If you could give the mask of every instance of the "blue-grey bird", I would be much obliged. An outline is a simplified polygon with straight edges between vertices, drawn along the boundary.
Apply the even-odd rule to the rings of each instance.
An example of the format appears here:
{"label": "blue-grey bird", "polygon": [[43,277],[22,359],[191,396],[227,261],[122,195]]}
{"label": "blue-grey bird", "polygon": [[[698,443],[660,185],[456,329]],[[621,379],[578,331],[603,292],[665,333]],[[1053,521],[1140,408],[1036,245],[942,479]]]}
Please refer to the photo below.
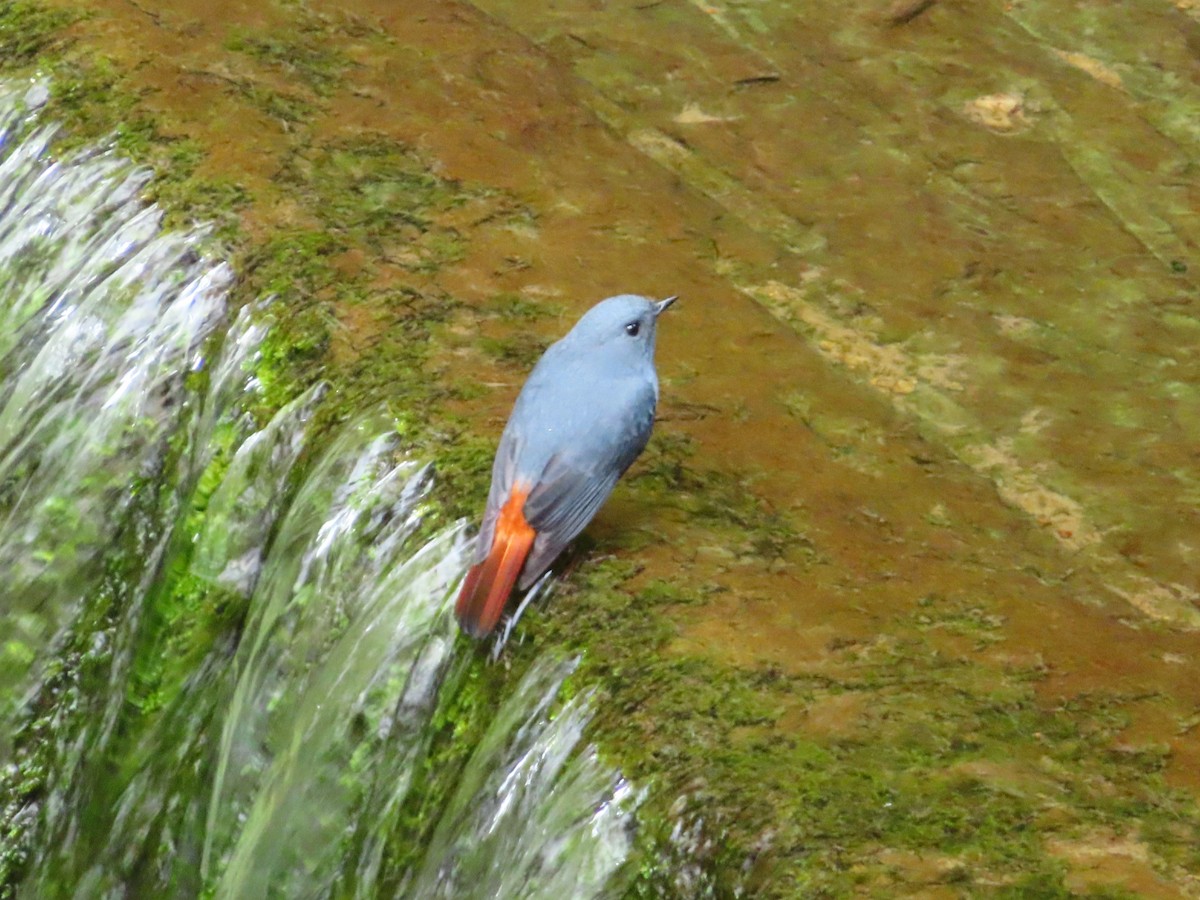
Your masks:
{"label": "blue-grey bird", "polygon": [[659,391],[654,359],[657,318],[676,298],[654,302],[642,296],[622,295],[604,300],[588,311],[568,334],[548,348],[523,386],[498,446],[486,510],[479,530],[474,564],[464,581],[455,609],[461,629],[476,637],[484,637],[495,628],[514,585],[526,590],[593,518],[618,480],[646,446],[652,430]]}

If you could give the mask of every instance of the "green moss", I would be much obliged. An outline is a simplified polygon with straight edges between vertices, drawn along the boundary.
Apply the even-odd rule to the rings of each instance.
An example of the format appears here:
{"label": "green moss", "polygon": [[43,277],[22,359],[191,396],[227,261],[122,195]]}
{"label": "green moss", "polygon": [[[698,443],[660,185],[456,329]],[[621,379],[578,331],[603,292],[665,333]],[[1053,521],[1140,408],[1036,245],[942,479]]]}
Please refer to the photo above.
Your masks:
{"label": "green moss", "polygon": [[[139,633],[139,644],[134,654],[127,701],[138,710],[138,718],[149,722],[156,713],[176,702],[186,683],[213,647],[240,626],[246,599],[190,572],[195,544],[193,537],[201,532],[210,499],[219,486],[238,444],[239,430],[229,423],[216,429],[209,446],[213,458],[199,478],[189,500],[189,506],[168,556],[169,564],[159,580],[159,592],[146,603],[146,618]],[[204,385],[193,382],[192,388],[202,392]],[[177,436],[178,452],[187,450]]]}
{"label": "green moss", "polygon": [[[528,613],[521,628],[535,646],[565,645],[585,652],[577,681],[605,686],[595,727],[628,774],[655,786],[642,815],[642,861],[629,897],[728,896],[740,891],[763,897],[843,896],[871,883],[886,895],[905,878],[879,856],[885,849],[947,860],[954,880],[968,889],[1008,896],[1018,888],[1060,896],[1063,867],[1044,846],[1047,836],[1105,827],[1119,834],[1132,831],[1166,861],[1195,857],[1200,817],[1190,799],[1161,782],[1166,749],[1154,746],[1115,752],[1112,747],[1127,723],[1125,697],[1083,697],[1050,709],[1036,701],[1037,668],[999,673],[977,662],[943,654],[933,642],[948,634],[992,643],[998,619],[982,605],[928,598],[889,629],[905,637],[841,645],[828,669],[842,674],[801,676],[770,667],[744,669],[675,655],[667,649],[675,633],[661,612],[691,598],[671,584],[654,581],[635,591],[626,587],[636,566],[613,559],[585,563],[544,608]],[[856,712],[830,734],[795,727],[796,713],[844,703]]]}
{"label": "green moss", "polygon": [[21,0],[3,0],[0,4],[0,71],[10,70],[33,63],[44,54],[60,51],[66,46],[67,41],[63,34],[64,28],[80,17],[80,13],[72,10],[54,9]]}
{"label": "green moss", "polygon": [[443,431],[439,440],[440,448],[435,462],[438,481],[438,495],[441,499],[448,517],[477,518],[480,514],[489,489],[496,442],[495,437],[474,435],[462,424],[456,429]]}
{"label": "green moss", "polygon": [[795,564],[808,565],[817,560],[813,546],[804,534],[795,512],[773,509],[752,487],[752,475],[721,469],[702,469],[690,463],[695,449],[688,436],[659,430],[628,479],[646,498],[646,502],[662,508],[677,510],[685,519],[703,521],[727,537],[726,546],[740,556],[754,556],[767,562],[787,558]]}
{"label": "green moss", "polygon": [[[95,563],[95,571],[81,576],[99,586],[68,630],[57,639],[54,655],[47,657],[36,686],[23,705],[11,737],[13,753],[0,773],[0,898],[14,897],[33,854],[65,846],[60,835],[46,835],[36,815],[51,788],[67,772],[77,776],[99,738],[95,723],[104,718],[110,680],[121,662],[115,657],[118,637],[148,560],[157,529],[150,524],[159,513],[161,496],[150,488],[138,492],[118,531],[114,550]],[[115,800],[115,792],[97,790],[100,805]],[[87,787],[72,783],[71,791],[85,791]]]}
{"label": "green moss", "polygon": [[[410,791],[401,807],[389,822],[387,866],[379,881],[381,896],[389,896],[399,890],[405,873],[421,862],[422,853],[438,823],[438,817],[456,788],[457,778],[489,723],[491,714],[502,700],[504,687],[516,682],[494,677],[483,654],[465,654],[439,692],[438,706],[426,730],[430,745],[419,762]],[[362,823],[367,828],[377,828],[379,823]]]}
{"label": "green moss", "polygon": [[397,237],[394,228],[407,224],[419,229],[427,228],[436,214],[463,204],[475,192],[458,183],[440,178],[412,151],[380,136],[367,134],[351,139],[344,139],[294,156],[282,178],[319,202],[318,211],[331,227],[348,231],[358,230],[365,236],[382,239],[381,228],[391,238]]}
{"label": "green moss", "polygon": [[989,612],[983,607],[964,599],[949,601],[939,595],[927,595],[918,601],[919,612],[913,619],[921,630],[941,629],[948,633],[974,638],[978,649],[1003,640],[1003,618]]}
{"label": "green moss", "polygon": [[243,54],[280,71],[291,80],[299,80],[320,97],[329,97],[340,84],[342,75],[349,63],[338,53],[321,46],[313,36],[293,35],[273,35],[261,36],[242,34],[232,37],[226,44],[227,49]]}
{"label": "green moss", "polygon": [[317,106],[306,99],[294,93],[270,89],[260,84],[246,83],[241,90],[250,106],[282,125],[285,130],[289,130],[293,127],[307,122],[317,113]]}
{"label": "green moss", "polygon": [[544,339],[526,332],[518,332],[503,338],[479,338],[477,343],[480,350],[503,364],[528,371],[544,353],[550,343]]}
{"label": "green moss", "polygon": [[489,298],[485,307],[486,312],[505,321],[514,322],[531,322],[561,315],[563,311],[558,305],[532,301],[520,294],[512,292],[501,292]]}
{"label": "green moss", "polygon": [[327,100],[342,86],[346,72],[354,65],[335,45],[337,37],[347,37],[359,43],[370,39],[388,41],[388,36],[382,30],[370,25],[363,17],[320,13],[301,0],[285,0],[278,5],[286,10],[287,24],[268,32],[238,31],[227,40],[225,46],[232,52],[242,54],[285,77],[288,82],[302,84],[317,97]]}

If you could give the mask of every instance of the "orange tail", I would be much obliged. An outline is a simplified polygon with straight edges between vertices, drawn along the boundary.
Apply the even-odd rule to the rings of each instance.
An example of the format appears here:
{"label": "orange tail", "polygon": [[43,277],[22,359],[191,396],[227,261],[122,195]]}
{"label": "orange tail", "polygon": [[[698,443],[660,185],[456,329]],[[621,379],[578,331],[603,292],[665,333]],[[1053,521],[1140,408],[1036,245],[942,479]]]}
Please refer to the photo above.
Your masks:
{"label": "orange tail", "polygon": [[523,509],[529,491],[514,488],[508,500],[501,509],[496,524],[492,546],[486,559],[472,568],[467,575],[458,598],[455,612],[461,628],[476,639],[484,637],[494,630],[537,534],[524,518]]}

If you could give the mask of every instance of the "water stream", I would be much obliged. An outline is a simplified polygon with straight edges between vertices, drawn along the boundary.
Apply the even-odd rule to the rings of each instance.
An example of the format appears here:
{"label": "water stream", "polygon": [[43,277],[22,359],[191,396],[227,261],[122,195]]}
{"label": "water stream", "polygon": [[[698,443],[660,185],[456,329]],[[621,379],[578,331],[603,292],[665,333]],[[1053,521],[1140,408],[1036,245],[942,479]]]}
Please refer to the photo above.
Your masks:
{"label": "water stream", "polygon": [[[418,897],[587,897],[621,890],[641,794],[583,743],[594,700],[586,690],[564,700],[561,689],[577,661],[550,658],[533,665],[496,710],[470,751],[436,755],[431,748],[469,680],[475,650],[458,638],[449,608],[468,556],[463,525],[437,523],[426,500],[434,475],[426,462],[409,458],[384,414],[368,411],[319,448],[307,434],[325,389],[317,384],[259,426],[247,411],[256,398],[255,364],[279,302],[234,312],[227,307],[233,271],[199,251],[205,232],[163,232],[158,210],[138,199],[150,176],[102,147],[56,158],[54,127],[37,119],[48,91],[41,83],[0,90],[0,295],[5,325],[0,338],[0,554],[7,584],[0,660],[0,756],[4,761],[1,884],[15,896]],[[208,645],[177,649],[190,660],[182,676],[156,668],[152,649],[169,643],[176,634],[211,633]],[[412,822],[416,794],[423,821]]]}

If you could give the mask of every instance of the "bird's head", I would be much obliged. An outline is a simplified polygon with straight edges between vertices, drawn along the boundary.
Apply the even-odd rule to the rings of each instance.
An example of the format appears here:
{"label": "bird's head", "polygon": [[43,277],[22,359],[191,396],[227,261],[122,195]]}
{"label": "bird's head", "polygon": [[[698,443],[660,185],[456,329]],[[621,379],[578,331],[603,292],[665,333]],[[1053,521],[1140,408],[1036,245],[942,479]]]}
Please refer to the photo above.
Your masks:
{"label": "bird's head", "polygon": [[585,314],[567,336],[566,340],[581,353],[596,351],[613,354],[621,358],[644,358],[651,361],[654,353],[657,317],[678,298],[674,296],[656,302],[639,295],[619,295],[600,302]]}

